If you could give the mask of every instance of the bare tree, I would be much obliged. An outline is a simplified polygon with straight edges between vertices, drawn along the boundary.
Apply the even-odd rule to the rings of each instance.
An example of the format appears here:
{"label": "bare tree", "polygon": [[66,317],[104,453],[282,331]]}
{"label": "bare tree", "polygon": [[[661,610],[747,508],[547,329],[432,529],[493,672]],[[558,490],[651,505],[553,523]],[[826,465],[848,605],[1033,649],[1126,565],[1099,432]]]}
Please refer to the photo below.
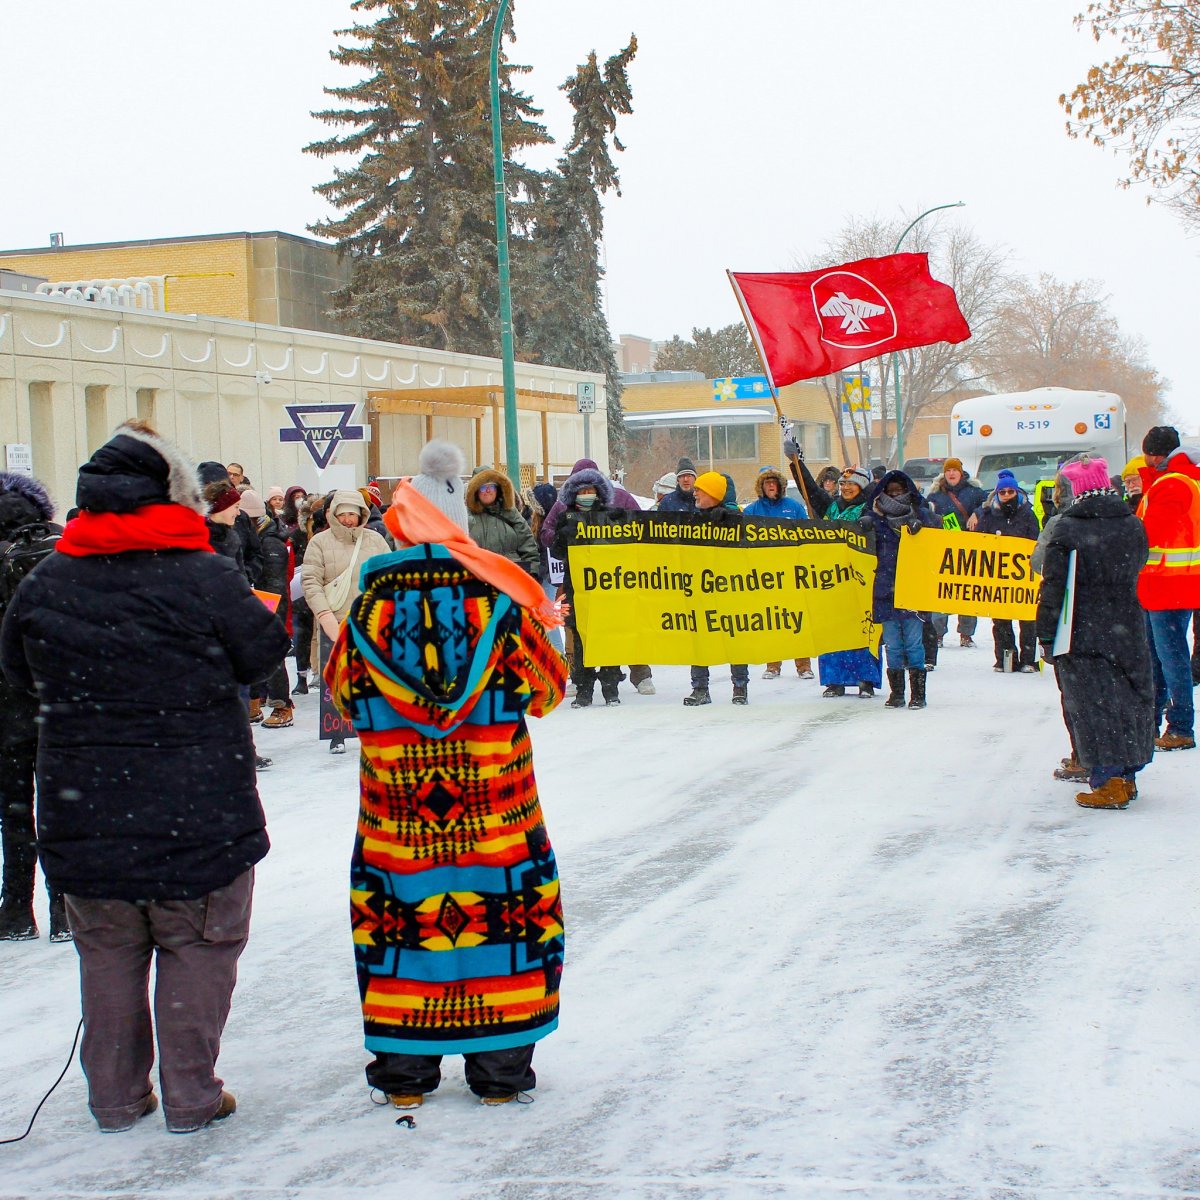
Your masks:
{"label": "bare tree", "polygon": [[1096,280],[1065,282],[1044,273],[1034,279],[1014,278],[1010,283],[1007,295],[999,307],[997,333],[977,357],[977,366],[997,390],[1010,391],[1050,386],[1115,392],[1125,400],[1131,433],[1138,436],[1151,426],[1170,419],[1164,395],[1167,383],[1146,361],[1146,350],[1140,340],[1123,334]]}
{"label": "bare tree", "polygon": [[[929,253],[932,275],[954,288],[960,308],[972,331],[971,339],[956,345],[941,343],[899,352],[903,430],[906,441],[922,411],[946,393],[976,381],[980,377],[974,362],[986,351],[998,329],[998,309],[1007,285],[1007,249],[983,243],[971,230],[935,217],[919,223],[906,237],[903,250]],[[809,270],[837,263],[892,254],[898,239],[916,213],[888,220],[877,217],[853,216],[844,228],[826,243],[822,251],[800,267]],[[886,398],[894,395],[893,357],[889,355],[871,361],[871,374]],[[839,432],[841,413],[838,376],[822,380]],[[869,462],[873,451],[872,440],[855,435],[856,461]],[[889,441],[877,456],[891,460],[895,453],[895,441]],[[843,454],[849,462],[849,448],[841,432]]]}
{"label": "bare tree", "polygon": [[1200,228],[1200,4],[1195,0],[1095,0],[1074,20],[1078,27],[1088,26],[1097,43],[1115,43],[1120,52],[1090,68],[1084,81],[1059,98],[1068,115],[1067,134],[1102,146],[1109,145],[1128,156],[1130,174],[1120,182],[1127,188],[1137,181],[1150,185],[1190,228]]}

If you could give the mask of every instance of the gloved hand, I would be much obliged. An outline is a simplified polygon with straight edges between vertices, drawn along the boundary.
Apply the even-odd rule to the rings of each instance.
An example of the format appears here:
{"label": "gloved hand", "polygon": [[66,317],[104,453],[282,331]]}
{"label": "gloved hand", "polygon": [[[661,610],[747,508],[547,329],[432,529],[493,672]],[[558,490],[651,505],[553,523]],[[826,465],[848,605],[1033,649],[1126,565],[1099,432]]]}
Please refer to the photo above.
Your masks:
{"label": "gloved hand", "polygon": [[789,459],[796,461],[803,461],[803,451],[798,442],[790,437],[784,439],[783,447],[785,456]]}
{"label": "gloved hand", "polygon": [[909,517],[906,523],[906,527],[911,534],[915,535],[924,527],[920,517],[915,513]]}

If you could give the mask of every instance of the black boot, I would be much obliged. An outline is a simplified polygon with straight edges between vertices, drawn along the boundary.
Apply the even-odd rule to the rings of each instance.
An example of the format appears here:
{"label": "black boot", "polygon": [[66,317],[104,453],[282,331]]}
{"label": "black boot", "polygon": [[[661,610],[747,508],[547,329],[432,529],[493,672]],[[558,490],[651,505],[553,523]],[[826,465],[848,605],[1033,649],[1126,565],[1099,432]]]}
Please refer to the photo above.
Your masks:
{"label": "black boot", "polygon": [[577,684],[576,694],[571,703],[571,707],[576,709],[591,706],[593,702],[594,690],[594,686],[585,688]]}
{"label": "black boot", "polygon": [[926,707],[926,671],[911,668],[909,674],[911,697],[907,706],[911,709],[921,709]]}
{"label": "black boot", "polygon": [[692,693],[683,699],[684,706],[698,706],[711,704],[711,696],[707,687],[698,686],[693,689]]}
{"label": "black boot", "polygon": [[50,897],[50,929],[49,940],[53,943],[64,943],[74,941],[65,905],[65,896],[61,893],[52,893]]}
{"label": "black boot", "polygon": [[736,705],[748,705],[748,684],[736,684],[733,686],[732,703]]}
{"label": "black boot", "polygon": [[889,668],[886,672],[888,683],[891,690],[889,697],[885,702],[885,706],[894,708],[905,707],[905,688],[904,671],[900,669],[893,669]]}
{"label": "black boot", "polygon": [[309,686],[306,671],[298,671],[296,682],[292,690],[292,695],[306,695],[309,691]]}
{"label": "black boot", "polygon": [[0,831],[3,851],[3,885],[0,903],[0,940],[30,940],[39,937],[33,910],[34,879],[36,866],[36,846],[31,809],[29,805],[23,803],[6,806]]}

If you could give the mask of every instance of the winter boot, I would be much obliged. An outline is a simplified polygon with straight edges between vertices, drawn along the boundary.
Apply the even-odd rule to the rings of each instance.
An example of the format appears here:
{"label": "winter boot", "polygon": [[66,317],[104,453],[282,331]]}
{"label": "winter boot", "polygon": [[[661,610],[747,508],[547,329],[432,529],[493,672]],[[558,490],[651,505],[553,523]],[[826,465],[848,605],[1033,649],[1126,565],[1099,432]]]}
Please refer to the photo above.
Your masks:
{"label": "winter boot", "polygon": [[1071,757],[1062,761],[1059,767],[1054,770],[1053,777],[1057,780],[1075,782],[1087,782],[1089,770],[1081,765],[1075,757]]}
{"label": "winter boot", "polygon": [[845,694],[845,685],[830,684],[822,692],[823,698],[832,698],[843,697]]}
{"label": "winter boot", "polygon": [[32,899],[26,900],[6,895],[0,903],[0,941],[32,940],[39,937],[33,910]]}
{"label": "winter boot", "polygon": [[683,705],[691,707],[711,704],[711,697],[707,687],[695,687],[691,694],[683,699]]}
{"label": "winter boot", "polygon": [[863,698],[873,698],[875,695],[875,689],[873,684],[869,682],[860,681],[858,688],[859,696]]}
{"label": "winter boot", "polygon": [[1182,735],[1168,730],[1165,734],[1155,738],[1154,745],[1158,750],[1166,752],[1196,748],[1195,736]]}
{"label": "winter boot", "polygon": [[903,670],[888,668],[886,672],[888,683],[891,690],[889,696],[885,702],[885,706],[895,708],[905,707],[905,679]]}
{"label": "winter boot", "polygon": [[911,693],[911,697],[908,704],[909,709],[922,709],[926,707],[926,671],[911,668],[908,673]]}
{"label": "winter boot", "polygon": [[307,675],[307,671],[298,671],[296,682],[292,690],[292,695],[305,695],[309,693],[309,687]]}
{"label": "winter boot", "polygon": [[576,694],[571,703],[571,708],[578,709],[588,707],[592,705],[594,696],[594,687],[588,688],[583,688],[577,685]]}
{"label": "winter boot", "polygon": [[262,704],[261,699],[253,698],[249,702],[249,720],[251,724],[261,723],[263,721]]}
{"label": "winter boot", "polygon": [[736,684],[733,686],[732,699],[732,703],[736,705],[748,705],[748,684]]}
{"label": "winter boot", "polygon": [[272,759],[255,754],[255,767],[256,771],[263,771],[269,769],[273,763]]}
{"label": "winter boot", "polygon": [[346,753],[345,739],[344,736],[336,736],[329,741],[329,753],[339,755]]}
{"label": "winter boot", "polygon": [[294,706],[289,702],[274,702],[271,713],[262,721],[262,728],[283,728],[292,726],[294,722]]}
{"label": "winter boot", "polygon": [[602,698],[607,706],[619,706],[621,702],[618,693],[618,685],[614,683],[610,686],[602,686]]}
{"label": "winter boot", "polygon": [[651,677],[646,677],[639,681],[636,686],[637,692],[642,695],[651,696],[656,694],[656,687]]}
{"label": "winter boot", "polygon": [[1098,809],[1125,809],[1136,794],[1136,786],[1131,782],[1119,777],[1114,777],[1107,780],[1103,785],[1088,792],[1076,794],[1076,803],[1082,807]]}
{"label": "winter boot", "polygon": [[65,896],[61,893],[53,893],[50,898],[50,928],[49,939],[51,943],[64,943],[73,941],[73,935],[70,926],[65,904]]}
{"label": "winter boot", "polygon": [[767,666],[762,675],[762,680],[774,680],[780,677],[781,671],[779,667],[771,666]]}
{"label": "winter boot", "polygon": [[976,648],[976,644],[971,635],[965,634],[960,634],[960,648]]}

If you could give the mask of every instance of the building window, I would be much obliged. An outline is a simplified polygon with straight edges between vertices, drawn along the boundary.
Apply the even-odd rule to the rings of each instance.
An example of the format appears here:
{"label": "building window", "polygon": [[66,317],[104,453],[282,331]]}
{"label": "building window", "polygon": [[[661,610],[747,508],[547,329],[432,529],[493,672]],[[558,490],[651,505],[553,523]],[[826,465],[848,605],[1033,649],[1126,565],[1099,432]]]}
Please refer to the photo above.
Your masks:
{"label": "building window", "polygon": [[757,425],[739,425],[734,426],[703,426],[691,427],[687,431],[692,452],[689,456],[698,462],[709,458],[709,435],[711,430],[712,456],[714,460],[729,461],[758,461]]}
{"label": "building window", "polygon": [[152,426],[156,424],[156,404],[157,388],[137,388],[136,393],[136,407],[138,419]]}
{"label": "building window", "polygon": [[949,434],[929,434],[928,439],[928,458],[946,458],[949,454]]}
{"label": "building window", "polygon": [[801,422],[797,425],[800,443],[807,458],[819,461],[831,461],[831,442],[830,427],[827,423],[809,422]]}

